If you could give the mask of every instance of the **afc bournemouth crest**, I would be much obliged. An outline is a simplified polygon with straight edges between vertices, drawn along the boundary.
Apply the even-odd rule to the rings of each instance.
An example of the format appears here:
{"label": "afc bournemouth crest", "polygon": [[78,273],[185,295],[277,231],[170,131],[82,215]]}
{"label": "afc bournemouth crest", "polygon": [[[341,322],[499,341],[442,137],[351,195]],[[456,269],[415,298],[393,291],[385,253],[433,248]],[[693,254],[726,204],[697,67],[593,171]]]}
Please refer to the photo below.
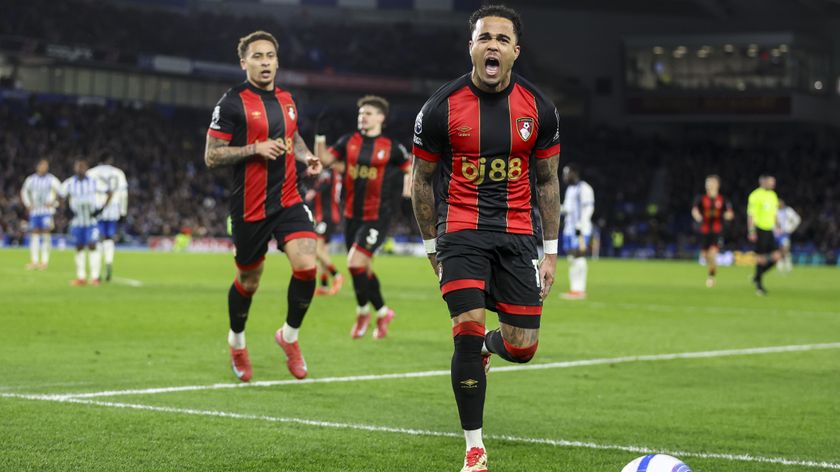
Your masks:
{"label": "afc bournemouth crest", "polygon": [[516,122],[518,132],[523,141],[528,141],[532,135],[534,131],[534,118],[518,118]]}

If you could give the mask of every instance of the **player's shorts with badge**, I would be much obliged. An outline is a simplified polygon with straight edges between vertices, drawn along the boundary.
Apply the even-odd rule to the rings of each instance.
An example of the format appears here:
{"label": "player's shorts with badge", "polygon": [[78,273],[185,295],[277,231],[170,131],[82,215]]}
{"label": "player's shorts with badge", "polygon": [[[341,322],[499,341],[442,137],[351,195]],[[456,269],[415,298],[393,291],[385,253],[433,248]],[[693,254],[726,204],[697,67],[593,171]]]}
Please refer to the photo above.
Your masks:
{"label": "player's shorts with badge", "polygon": [[251,222],[235,219],[231,219],[231,233],[236,252],[235,261],[240,270],[249,270],[254,268],[262,262],[268,249],[268,244],[272,237],[277,241],[278,247],[282,250],[285,243],[291,240],[305,238],[315,239],[316,235],[310,210],[304,204],[300,203],[280,210],[259,221]]}
{"label": "player's shorts with badge", "polygon": [[778,248],[775,237],[772,231],[757,229],[757,238],[755,246],[755,252],[758,254],[769,254],[777,250]]}
{"label": "player's shorts with badge", "polygon": [[723,247],[723,238],[721,233],[715,232],[704,233],[700,233],[701,245],[701,249],[706,250],[712,247],[715,247],[719,249]]}
{"label": "player's shorts with badge", "polygon": [[98,224],[100,235],[103,239],[112,239],[117,235],[118,221],[116,220],[99,220]]}
{"label": "player's shorts with badge", "polygon": [[335,233],[337,225],[329,221],[321,221],[315,223],[315,231],[319,238],[327,242],[331,240],[333,234]]}
{"label": "player's shorts with badge", "polygon": [[30,216],[29,222],[31,230],[43,230],[52,231],[54,227],[52,215],[40,215]]}
{"label": "player's shorts with badge", "polygon": [[465,230],[441,235],[437,241],[437,255],[441,292],[453,317],[473,309],[484,308],[497,312],[501,322],[517,327],[533,329],[539,328],[542,306],[537,241],[534,236],[485,231]]}
{"label": "player's shorts with badge", "polygon": [[345,243],[348,251],[355,246],[358,250],[371,257],[375,252],[384,242],[387,236],[386,232],[389,226],[389,221],[364,221],[357,219],[349,219],[345,221]]}
{"label": "player's shorts with badge", "polygon": [[99,240],[99,228],[95,225],[88,226],[70,226],[70,232],[74,245],[78,247],[83,246],[88,246],[97,243]]}

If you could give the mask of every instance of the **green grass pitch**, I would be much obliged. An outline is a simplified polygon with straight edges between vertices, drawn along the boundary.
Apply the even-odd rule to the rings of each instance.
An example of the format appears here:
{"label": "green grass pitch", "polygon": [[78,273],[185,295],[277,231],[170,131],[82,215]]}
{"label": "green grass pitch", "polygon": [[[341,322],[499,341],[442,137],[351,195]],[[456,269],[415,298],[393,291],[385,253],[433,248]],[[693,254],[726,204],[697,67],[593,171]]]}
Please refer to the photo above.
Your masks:
{"label": "green grass pitch", "polygon": [[[74,273],[71,252],[54,252],[51,267],[45,272],[26,272],[27,250],[0,250],[0,419],[0,470],[90,470],[457,471],[463,459],[463,444],[448,376],[452,345],[449,317],[426,260],[380,256],[375,262],[387,302],[397,313],[389,338],[350,340],[355,304],[350,285],[337,296],[315,298],[301,332],[301,345],[313,379],[352,377],[335,382],[283,383],[234,389],[227,348],[226,294],[234,273],[230,255],[116,253],[115,282],[98,288],[67,286]],[[565,261],[559,261],[557,285],[545,305],[539,350],[531,365],[556,363],[553,368],[491,371],[484,419],[491,471],[619,472],[624,464],[647,451],[679,451],[695,472],[810,471],[840,469],[840,343],[840,273],[839,269],[797,267],[791,275],[768,274],[769,297],[756,297],[749,283],[749,268],[721,268],[717,288],[705,289],[703,268],[688,262],[591,261],[588,301],[561,301],[557,294],[567,287]],[[255,381],[291,380],[272,336],[285,317],[285,291],[290,271],[283,255],[269,255],[262,285],[253,302],[247,333]],[[629,359],[568,364],[572,361],[708,351],[709,357]],[[194,390],[125,393],[87,397],[74,394],[198,385]],[[747,353],[744,348],[806,346],[797,351]],[[429,372],[426,376],[380,378],[376,375]],[[509,365],[494,357],[494,369]],[[491,312],[488,326],[498,323]]]}

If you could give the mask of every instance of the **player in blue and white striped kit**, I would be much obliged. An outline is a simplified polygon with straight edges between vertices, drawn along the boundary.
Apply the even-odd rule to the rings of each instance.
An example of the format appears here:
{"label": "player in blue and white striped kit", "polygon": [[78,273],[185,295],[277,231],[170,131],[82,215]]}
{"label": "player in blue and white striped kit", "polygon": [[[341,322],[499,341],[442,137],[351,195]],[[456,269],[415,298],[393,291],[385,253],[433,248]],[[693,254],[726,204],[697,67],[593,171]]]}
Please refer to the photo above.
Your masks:
{"label": "player in blue and white striped kit", "polygon": [[29,215],[31,263],[27,265],[27,269],[46,269],[49,261],[49,254],[51,246],[51,232],[54,227],[53,216],[58,205],[58,196],[61,184],[57,177],[49,172],[49,162],[42,158],[36,165],[36,172],[25,179],[21,191],[21,200]]}
{"label": "player in blue and white striped kit", "polygon": [[[72,285],[81,286],[87,284],[84,248],[87,246],[90,266],[91,285],[99,285],[100,255],[97,249],[97,243],[99,239],[99,230],[97,224],[97,216],[102,212],[102,207],[97,207],[96,201],[97,191],[97,181],[87,175],[88,166],[84,160],[77,160],[74,165],[75,175],[63,182],[61,190],[61,197],[66,199],[69,207],[73,214],[70,224],[70,233],[77,251],[75,258],[77,278],[71,281]],[[110,199],[110,195],[106,201],[106,205]]]}
{"label": "player in blue and white striped kit", "polygon": [[[127,214],[128,187],[127,180],[123,171],[112,165],[112,158],[106,158],[104,162],[90,169],[86,175],[98,181],[97,206],[103,208],[102,212],[98,219],[98,226],[101,240],[99,247],[105,261],[105,281],[111,281],[115,245],[114,239],[117,234],[119,220]],[[107,200],[110,194],[110,201]]]}
{"label": "player in blue and white striped kit", "polygon": [[562,173],[563,181],[567,186],[562,207],[562,212],[564,216],[563,243],[563,248],[569,262],[569,268],[570,290],[560,295],[565,299],[578,300],[586,298],[587,263],[585,256],[591,239],[592,231],[592,218],[595,202],[593,188],[580,178],[580,169],[574,164],[569,163],[564,167]]}

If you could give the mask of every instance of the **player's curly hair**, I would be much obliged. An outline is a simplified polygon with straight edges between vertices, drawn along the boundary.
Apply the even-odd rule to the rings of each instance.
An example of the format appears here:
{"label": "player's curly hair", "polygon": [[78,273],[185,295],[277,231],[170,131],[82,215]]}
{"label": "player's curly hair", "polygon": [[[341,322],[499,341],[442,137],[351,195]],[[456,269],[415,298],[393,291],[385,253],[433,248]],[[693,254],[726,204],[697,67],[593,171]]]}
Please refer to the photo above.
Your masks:
{"label": "player's curly hair", "polygon": [[471,36],[474,31],[478,20],[487,17],[500,17],[510,20],[513,24],[514,33],[516,34],[517,43],[521,37],[523,32],[522,27],[522,23],[520,15],[513,9],[504,5],[485,5],[473,12],[469,19],[469,31]]}
{"label": "player's curly hair", "polygon": [[362,106],[369,105],[374,107],[380,110],[387,118],[389,111],[389,102],[384,98],[379,96],[373,95],[367,95],[360,98],[357,102],[357,107],[361,108]]}
{"label": "player's curly hair", "polygon": [[258,30],[251,33],[241,38],[240,38],[237,49],[239,58],[241,59],[245,59],[247,52],[248,46],[252,43],[259,40],[265,40],[271,42],[274,46],[277,52],[279,48],[279,44],[276,38],[272,34],[262,30]]}

